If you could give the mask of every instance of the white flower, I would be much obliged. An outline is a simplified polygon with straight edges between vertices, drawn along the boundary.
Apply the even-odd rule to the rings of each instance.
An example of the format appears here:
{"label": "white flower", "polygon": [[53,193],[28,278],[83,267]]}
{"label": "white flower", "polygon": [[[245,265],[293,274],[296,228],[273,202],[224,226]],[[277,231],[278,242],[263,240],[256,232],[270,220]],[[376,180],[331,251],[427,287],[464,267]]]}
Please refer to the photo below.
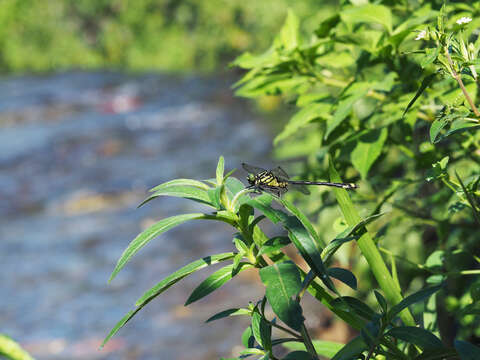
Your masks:
{"label": "white flower", "polygon": [[426,30],[422,30],[419,34],[418,32],[417,38],[416,36],[415,40],[420,40],[424,38],[425,38],[426,34]]}
{"label": "white flower", "polygon": [[472,18],[468,17],[463,17],[459,19],[455,22],[460,25],[465,24],[466,24],[472,21]]}

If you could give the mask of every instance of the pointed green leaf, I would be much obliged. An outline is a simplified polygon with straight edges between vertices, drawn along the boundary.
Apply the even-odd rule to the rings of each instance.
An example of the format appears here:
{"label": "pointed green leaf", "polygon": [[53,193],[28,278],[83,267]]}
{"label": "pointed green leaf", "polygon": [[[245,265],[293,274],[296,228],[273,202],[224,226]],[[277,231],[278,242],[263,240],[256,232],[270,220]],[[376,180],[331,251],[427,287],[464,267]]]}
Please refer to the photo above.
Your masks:
{"label": "pointed green leaf", "polygon": [[347,296],[336,298],[330,302],[330,305],[337,307],[345,311],[352,311],[363,318],[371,321],[376,315],[375,311],[374,311],[367,305],[361,301],[353,297]]}
{"label": "pointed green leaf", "polygon": [[327,270],[328,275],[344,283],[354,290],[357,290],[357,280],[354,274],[348,270],[342,268],[332,267]]}
{"label": "pointed green leaf", "polygon": [[170,185],[167,187],[163,187],[157,190],[143,201],[138,207],[140,207],[150,201],[160,196],[167,196],[180,197],[196,201],[209,206],[214,207],[211,203],[210,199],[206,191],[197,187],[188,186],[180,185]]}
{"label": "pointed green leaf", "polygon": [[454,344],[456,349],[460,355],[461,360],[476,360],[480,359],[480,348],[468,342],[463,341],[459,340],[455,340]]}
{"label": "pointed green leaf", "polygon": [[321,248],[297,217],[289,216],[284,221],[283,219],[282,224],[288,232],[291,240],[311,269],[330,290],[334,292],[337,292],[335,287],[328,274],[321,258]]}
{"label": "pointed green leaf", "polygon": [[236,254],[232,252],[228,252],[215,255],[207,256],[201,259],[195,261],[183,267],[171,274],[166,277],[149,290],[143,294],[141,298],[138,299],[135,305],[139,306],[162,293],[170,287],[187,276],[195,272],[208,266],[213,265],[226,260],[232,259]]}
{"label": "pointed green leaf", "polygon": [[216,172],[216,177],[217,185],[221,185],[223,183],[224,173],[224,159],[221,155],[218,161]]}
{"label": "pointed green leaf", "polygon": [[281,198],[282,199],[275,199],[278,201],[292,214],[296,216],[305,227],[320,247],[325,247],[326,245],[322,239],[320,237],[313,226],[308,218],[296,207],[290,202],[285,199]]}
{"label": "pointed green leaf", "polygon": [[251,323],[253,334],[257,342],[262,346],[265,351],[272,351],[272,341],[271,337],[272,333],[272,327],[261,314],[257,310],[253,314]]}
{"label": "pointed green leaf", "polygon": [[298,19],[291,9],[289,9],[287,15],[285,23],[280,31],[279,37],[278,39],[279,45],[283,46],[284,50],[291,50],[295,48],[299,45],[299,21]]}
{"label": "pointed green leaf", "polygon": [[223,184],[213,189],[209,189],[207,192],[207,195],[211,204],[214,208],[219,210],[222,209],[221,200],[221,194],[224,188]]}
{"label": "pointed green leaf", "polygon": [[364,341],[361,336],[357,336],[344,346],[343,346],[341,350],[336,353],[332,360],[350,360],[354,359],[364,351],[368,349],[367,345]]}
{"label": "pointed green leaf", "polygon": [[373,164],[380,155],[384,144],[388,134],[387,128],[382,128],[371,131],[361,136],[357,141],[357,143],[351,155],[351,162],[360,173],[363,179],[366,178],[369,170]]}
{"label": "pointed green leaf", "polygon": [[425,55],[422,60],[420,64],[421,67],[424,68],[428,65],[434,62],[437,58],[439,54],[439,52],[440,46],[433,48],[429,48],[425,49]]}
{"label": "pointed green leaf", "polygon": [[376,290],[374,290],[375,298],[376,296],[377,301],[379,304],[383,312],[386,313],[387,311],[387,302],[386,300],[381,293]]}
{"label": "pointed green leaf", "polygon": [[[224,267],[215,272],[208,277],[201,283],[196,287],[189,297],[185,303],[185,307],[186,306],[208,295],[223,285],[227,282],[232,279],[235,274],[233,272],[234,266],[232,264]],[[248,268],[252,267],[252,265],[247,263],[241,263],[238,268],[238,272],[242,271]]]}
{"label": "pointed green leaf", "polygon": [[205,190],[209,189],[208,185],[200,181],[191,179],[176,179],[161,184],[149,190],[149,192],[153,192],[167,188],[171,186],[188,186],[197,188]]}
{"label": "pointed green leaf", "polygon": [[234,316],[246,315],[250,315],[251,311],[246,309],[238,308],[234,308],[230,309],[224,310],[212,316],[206,320],[206,323],[220,319],[227,317]]}
{"label": "pointed green leaf", "polygon": [[270,254],[279,250],[291,243],[290,239],[288,237],[284,236],[278,236],[268,240],[263,244],[258,253],[258,256],[265,254]]}
{"label": "pointed green leaf", "polygon": [[115,268],[110,277],[109,282],[110,282],[133,256],[144,246],[150,241],[166,231],[183,223],[189,220],[204,218],[204,214],[198,213],[193,213],[191,214],[186,214],[169,217],[164,219],[149,227],[134,239],[123,253],[117,263]]}
{"label": "pointed green leaf", "polygon": [[15,360],[34,360],[18,343],[8,336],[4,335],[5,334],[0,334],[0,356],[5,356],[6,359]]}
{"label": "pointed green leaf", "polygon": [[292,117],[287,124],[284,129],[274,140],[274,145],[281,141],[293,135],[300,129],[307,125],[314,120],[320,117],[324,116],[330,112],[331,104],[323,103],[313,103],[315,104],[310,104],[303,108]]}
{"label": "pointed green leaf", "polygon": [[437,118],[439,119],[435,119],[431,125],[430,130],[430,140],[432,144],[434,144],[438,142],[437,138],[438,138],[440,131],[448,124],[448,120],[444,118]]}
{"label": "pointed green leaf", "polygon": [[[316,351],[318,355],[321,355],[330,358],[334,356],[344,345],[344,344],[336,342],[319,340],[313,340],[312,342]],[[299,342],[292,342],[290,343],[286,343],[281,346],[285,347],[290,350],[306,350],[305,345]]]}
{"label": "pointed green leaf", "polygon": [[260,276],[262,281],[266,287],[266,296],[275,314],[286,324],[299,332],[304,320],[301,306],[295,298],[301,289],[301,279],[296,265],[290,262],[279,263],[260,269]]}
{"label": "pointed green leaf", "polygon": [[430,84],[433,80],[437,73],[433,73],[431,74],[426,76],[423,80],[420,86],[415,95],[409,103],[404,111],[403,115],[401,116],[403,117],[413,105],[416,101]]}
{"label": "pointed green leaf", "polygon": [[286,214],[280,210],[274,209],[271,205],[273,197],[269,194],[262,194],[262,195],[252,198],[245,203],[263,212],[264,215],[266,216],[275,224],[282,220],[287,218]]}
{"label": "pointed green leaf", "polygon": [[442,285],[436,286],[423,289],[405,298],[400,302],[396,305],[391,308],[387,315],[388,322],[392,321],[398,313],[399,313],[404,309],[413,304],[424,300],[426,299],[442,288]]}
{"label": "pointed green leaf", "polygon": [[245,348],[252,348],[254,345],[255,337],[254,339],[253,332],[251,326],[248,326],[245,330],[242,335],[242,343]]}
{"label": "pointed green leaf", "polygon": [[430,332],[422,328],[417,327],[413,326],[402,326],[400,327],[395,327],[387,331],[385,335],[393,337],[416,345],[423,349],[429,349],[442,348],[443,346],[442,341]]}
{"label": "pointed green leaf", "polygon": [[305,351],[295,351],[286,355],[282,360],[316,360],[311,354]]}

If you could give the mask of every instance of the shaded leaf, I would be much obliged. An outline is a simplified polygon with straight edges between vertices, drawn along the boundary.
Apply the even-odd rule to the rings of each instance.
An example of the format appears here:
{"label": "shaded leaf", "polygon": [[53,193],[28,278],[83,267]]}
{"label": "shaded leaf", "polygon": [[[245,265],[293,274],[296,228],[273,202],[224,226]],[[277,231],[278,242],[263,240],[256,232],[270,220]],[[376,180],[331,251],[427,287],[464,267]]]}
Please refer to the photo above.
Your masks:
{"label": "shaded leaf", "polygon": [[418,346],[423,349],[429,349],[442,348],[443,346],[442,341],[430,332],[422,328],[411,326],[403,326],[399,327],[395,327],[386,332],[385,335],[391,336],[397,339],[399,339]]}
{"label": "shaded leaf", "polygon": [[288,237],[282,236],[278,236],[268,240],[263,244],[258,253],[258,255],[269,254],[274,253],[272,252],[278,251],[287,245],[291,243],[290,239]]}
{"label": "shaded leaf", "polygon": [[376,296],[377,301],[379,304],[384,313],[388,312],[387,311],[387,302],[386,300],[381,293],[376,290],[374,290],[375,298]]}
{"label": "shaded leaf", "polygon": [[271,351],[272,349],[271,334],[272,336],[272,328],[270,324],[266,320],[258,311],[253,313],[252,319],[252,323],[251,327],[252,327],[253,334],[257,342],[267,351]]}
{"label": "shaded leaf", "polygon": [[421,67],[424,68],[428,65],[434,62],[437,58],[439,54],[439,51],[440,47],[436,47],[434,48],[429,48],[425,49],[426,54],[425,55],[422,60],[420,64]]}
{"label": "shaded leaf", "polygon": [[354,359],[364,351],[368,349],[367,345],[363,340],[361,336],[357,336],[344,346],[336,353],[332,360],[350,360]]}
{"label": "shaded leaf", "polygon": [[260,277],[266,288],[266,296],[275,314],[286,324],[299,332],[304,320],[301,306],[295,298],[301,289],[301,279],[296,265],[290,262],[279,263],[260,269]]}
{"label": "shaded leaf", "polygon": [[442,285],[438,286],[435,286],[423,289],[405,298],[400,302],[394,306],[388,311],[387,316],[388,322],[392,321],[395,317],[398,314],[404,309],[413,304],[422,301],[426,299],[432,295],[436,292],[441,289]]}
{"label": "shaded leaf", "polygon": [[480,359],[480,348],[468,342],[459,340],[455,340],[454,345],[460,356],[461,360],[476,360]]}
{"label": "shaded leaf", "polygon": [[197,213],[190,214],[186,214],[174,216],[163,219],[145,230],[134,239],[123,253],[117,263],[115,268],[110,277],[109,282],[113,280],[118,273],[135,254],[150,241],[168,230],[190,220],[203,218],[205,214]]}
{"label": "shaded leaf", "polygon": [[333,267],[334,268],[329,268],[327,271],[328,275],[336,279],[341,281],[347,285],[354,290],[357,290],[357,280],[354,274],[350,271],[346,269]]}
{"label": "shaded leaf", "polygon": [[316,360],[311,354],[306,351],[294,351],[294,352],[287,354],[284,358],[283,356],[283,360]]}
{"label": "shaded leaf", "polygon": [[420,86],[415,95],[412,99],[408,104],[402,116],[403,117],[413,105],[420,96],[430,84],[433,80],[436,75],[436,73],[432,73],[424,78]]}
{"label": "shaded leaf", "polygon": [[345,296],[337,298],[330,302],[330,304],[335,307],[338,307],[345,311],[350,311],[352,310],[359,316],[370,321],[376,316],[376,313],[367,305],[361,301],[356,298],[348,296]]}

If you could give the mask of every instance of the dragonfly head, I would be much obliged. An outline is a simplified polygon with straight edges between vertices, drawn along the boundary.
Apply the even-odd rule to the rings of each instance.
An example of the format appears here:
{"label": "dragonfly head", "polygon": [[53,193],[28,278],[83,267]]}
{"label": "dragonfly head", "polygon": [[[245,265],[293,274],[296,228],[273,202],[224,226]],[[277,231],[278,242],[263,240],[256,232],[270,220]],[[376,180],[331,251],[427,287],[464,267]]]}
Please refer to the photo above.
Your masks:
{"label": "dragonfly head", "polygon": [[250,185],[254,185],[255,183],[255,175],[251,173],[249,175],[248,173],[247,180]]}

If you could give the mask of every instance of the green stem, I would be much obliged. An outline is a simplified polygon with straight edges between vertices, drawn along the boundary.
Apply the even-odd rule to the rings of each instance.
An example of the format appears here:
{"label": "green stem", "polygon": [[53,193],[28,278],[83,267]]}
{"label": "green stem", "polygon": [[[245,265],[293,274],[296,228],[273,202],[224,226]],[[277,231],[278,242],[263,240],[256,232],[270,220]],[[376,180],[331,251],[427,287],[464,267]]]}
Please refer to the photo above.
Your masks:
{"label": "green stem", "polygon": [[451,72],[459,85],[467,101],[470,105],[470,106],[477,117],[478,118],[480,118],[480,113],[476,107],[474,103],[466,89],[461,78],[454,68],[454,65],[449,53],[448,48],[448,46],[445,46],[445,55],[449,64]]}
{"label": "green stem", "polygon": [[302,324],[301,328],[301,332],[304,342],[305,346],[307,350],[314,358],[318,360],[318,354],[317,354],[309,334],[304,324]]}

